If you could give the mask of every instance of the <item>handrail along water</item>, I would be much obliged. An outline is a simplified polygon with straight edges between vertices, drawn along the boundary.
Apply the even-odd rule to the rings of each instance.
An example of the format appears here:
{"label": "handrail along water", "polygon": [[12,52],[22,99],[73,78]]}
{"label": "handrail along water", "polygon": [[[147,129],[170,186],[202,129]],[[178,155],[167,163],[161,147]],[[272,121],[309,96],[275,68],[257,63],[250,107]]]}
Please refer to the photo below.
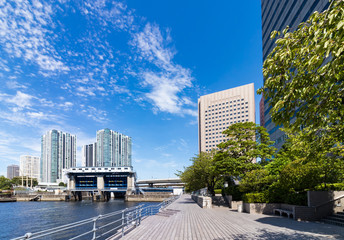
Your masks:
{"label": "handrail along water", "polygon": [[[87,235],[92,236],[91,240],[99,239],[103,237],[108,236],[112,233],[114,235],[118,232],[122,238],[125,234],[125,231],[133,227],[139,226],[142,220],[146,217],[157,214],[161,210],[165,208],[178,198],[181,196],[173,196],[156,205],[148,205],[150,206],[141,205],[105,214],[64,225],[52,228],[37,232],[31,233],[27,233],[23,236],[11,239],[13,240],[38,239],[43,237],[52,236],[58,234],[63,237],[71,240],[78,239]],[[80,234],[80,229],[75,236],[70,236],[74,233],[70,231],[72,231],[86,225],[90,226]]]}

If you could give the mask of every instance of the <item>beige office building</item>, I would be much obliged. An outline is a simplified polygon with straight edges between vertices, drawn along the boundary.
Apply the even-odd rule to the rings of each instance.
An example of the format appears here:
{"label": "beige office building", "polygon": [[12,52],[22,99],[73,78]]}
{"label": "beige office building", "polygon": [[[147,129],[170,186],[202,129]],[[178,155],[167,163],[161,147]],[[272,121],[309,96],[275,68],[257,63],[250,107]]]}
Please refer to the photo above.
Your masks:
{"label": "beige office building", "polygon": [[198,110],[199,144],[199,152],[207,152],[214,148],[217,149],[217,145],[227,139],[226,136],[221,133],[232,124],[239,122],[255,122],[255,104],[254,83],[249,84],[226,90],[202,96],[198,99]]}

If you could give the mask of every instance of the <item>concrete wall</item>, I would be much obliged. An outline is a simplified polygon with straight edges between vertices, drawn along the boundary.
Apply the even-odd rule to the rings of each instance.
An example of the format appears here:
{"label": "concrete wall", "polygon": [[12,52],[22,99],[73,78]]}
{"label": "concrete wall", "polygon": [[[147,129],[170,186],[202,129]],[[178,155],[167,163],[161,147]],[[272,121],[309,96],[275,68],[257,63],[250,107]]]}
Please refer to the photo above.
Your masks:
{"label": "concrete wall", "polygon": [[253,214],[274,214],[273,210],[276,209],[281,208],[281,204],[277,203],[243,203],[243,208],[244,212],[245,212]]}
{"label": "concrete wall", "polygon": [[29,201],[36,196],[39,195],[41,196],[40,201],[65,201],[65,199],[67,195],[65,194],[54,195],[50,194],[41,194],[31,195],[19,194],[21,195],[17,195],[16,198],[17,201]]}
{"label": "concrete wall", "polygon": [[161,202],[170,197],[171,197],[171,195],[167,195],[164,194],[160,195],[127,195],[126,194],[125,201],[132,202]]}
{"label": "concrete wall", "polygon": [[199,196],[193,195],[191,196],[192,198],[200,207],[205,208],[212,208],[212,199],[211,197]]}
{"label": "concrete wall", "polygon": [[238,205],[243,205],[243,201],[231,201],[231,207],[230,208],[234,210],[238,210]]}
{"label": "concrete wall", "polygon": [[220,206],[228,207],[229,205],[228,199],[225,197],[224,197],[220,194],[216,194],[216,195],[211,197],[212,199],[212,204],[213,208],[215,206],[221,207]]}

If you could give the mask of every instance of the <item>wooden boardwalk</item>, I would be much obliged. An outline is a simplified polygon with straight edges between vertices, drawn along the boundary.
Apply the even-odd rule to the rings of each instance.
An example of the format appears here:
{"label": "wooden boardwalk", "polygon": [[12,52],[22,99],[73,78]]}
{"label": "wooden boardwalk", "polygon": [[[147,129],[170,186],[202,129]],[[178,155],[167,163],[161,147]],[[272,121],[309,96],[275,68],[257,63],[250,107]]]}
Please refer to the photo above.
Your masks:
{"label": "wooden boardwalk", "polygon": [[123,239],[132,240],[140,239],[141,240],[158,239],[169,240],[167,239],[176,240],[193,239],[197,240],[204,239],[222,240],[227,239],[284,239],[344,239],[344,228],[321,223],[307,222],[299,222],[282,217],[265,215],[256,215],[244,213],[239,213],[223,207],[218,207],[211,209],[202,209],[191,199],[190,195],[184,195],[173,203],[165,210],[157,215],[149,217],[142,221],[140,226],[127,233]]}

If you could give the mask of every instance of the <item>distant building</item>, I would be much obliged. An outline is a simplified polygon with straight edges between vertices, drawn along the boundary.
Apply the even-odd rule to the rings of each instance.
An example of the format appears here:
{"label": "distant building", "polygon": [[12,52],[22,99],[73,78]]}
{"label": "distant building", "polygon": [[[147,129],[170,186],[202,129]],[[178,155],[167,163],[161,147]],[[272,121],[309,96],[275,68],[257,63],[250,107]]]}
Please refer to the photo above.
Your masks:
{"label": "distant building", "polygon": [[96,161],[96,152],[97,154],[96,148],[97,144],[95,143],[92,144],[84,145],[82,149],[82,166],[88,167],[92,167],[97,166]]}
{"label": "distant building", "polygon": [[39,182],[40,180],[40,157],[38,157],[27,155],[23,155],[21,156],[20,157],[20,176],[26,176],[32,178],[36,178]]}
{"label": "distant building", "polygon": [[117,167],[126,166],[132,166],[132,142],[131,137],[122,134],[106,128],[101,130],[97,131],[96,152],[96,162],[97,166],[102,167],[110,167],[119,166]]}
{"label": "distant building", "polygon": [[202,96],[198,100],[198,110],[199,152],[206,152],[212,149],[216,149],[218,144],[226,140],[226,136],[221,133],[232,124],[239,122],[255,122],[255,106],[254,83],[249,84],[226,90]]}
{"label": "distant building", "polygon": [[9,179],[13,179],[14,177],[18,177],[19,175],[19,169],[20,169],[18,165],[9,165],[7,168],[7,178]]}
{"label": "distant building", "polygon": [[[282,31],[287,25],[294,31],[300,23],[307,21],[311,14],[315,12],[315,11],[322,12],[328,8],[330,3],[329,0],[318,0],[314,1],[308,0],[268,0],[261,0],[262,20],[262,28],[263,60],[264,61],[275,46],[275,39],[271,40],[270,37],[271,32],[275,30]],[[274,142],[274,146],[279,150],[287,138],[284,132],[280,131],[281,126],[276,126],[272,121],[270,111],[272,107],[269,104],[269,98],[264,100],[264,111],[261,115],[264,119],[265,128],[267,128],[270,138]]]}
{"label": "distant building", "polygon": [[54,183],[61,180],[63,177],[62,170],[67,168],[76,167],[76,136],[71,134],[56,130],[49,130],[46,134],[42,136],[41,143],[41,158],[40,171],[41,181],[47,183]]}

